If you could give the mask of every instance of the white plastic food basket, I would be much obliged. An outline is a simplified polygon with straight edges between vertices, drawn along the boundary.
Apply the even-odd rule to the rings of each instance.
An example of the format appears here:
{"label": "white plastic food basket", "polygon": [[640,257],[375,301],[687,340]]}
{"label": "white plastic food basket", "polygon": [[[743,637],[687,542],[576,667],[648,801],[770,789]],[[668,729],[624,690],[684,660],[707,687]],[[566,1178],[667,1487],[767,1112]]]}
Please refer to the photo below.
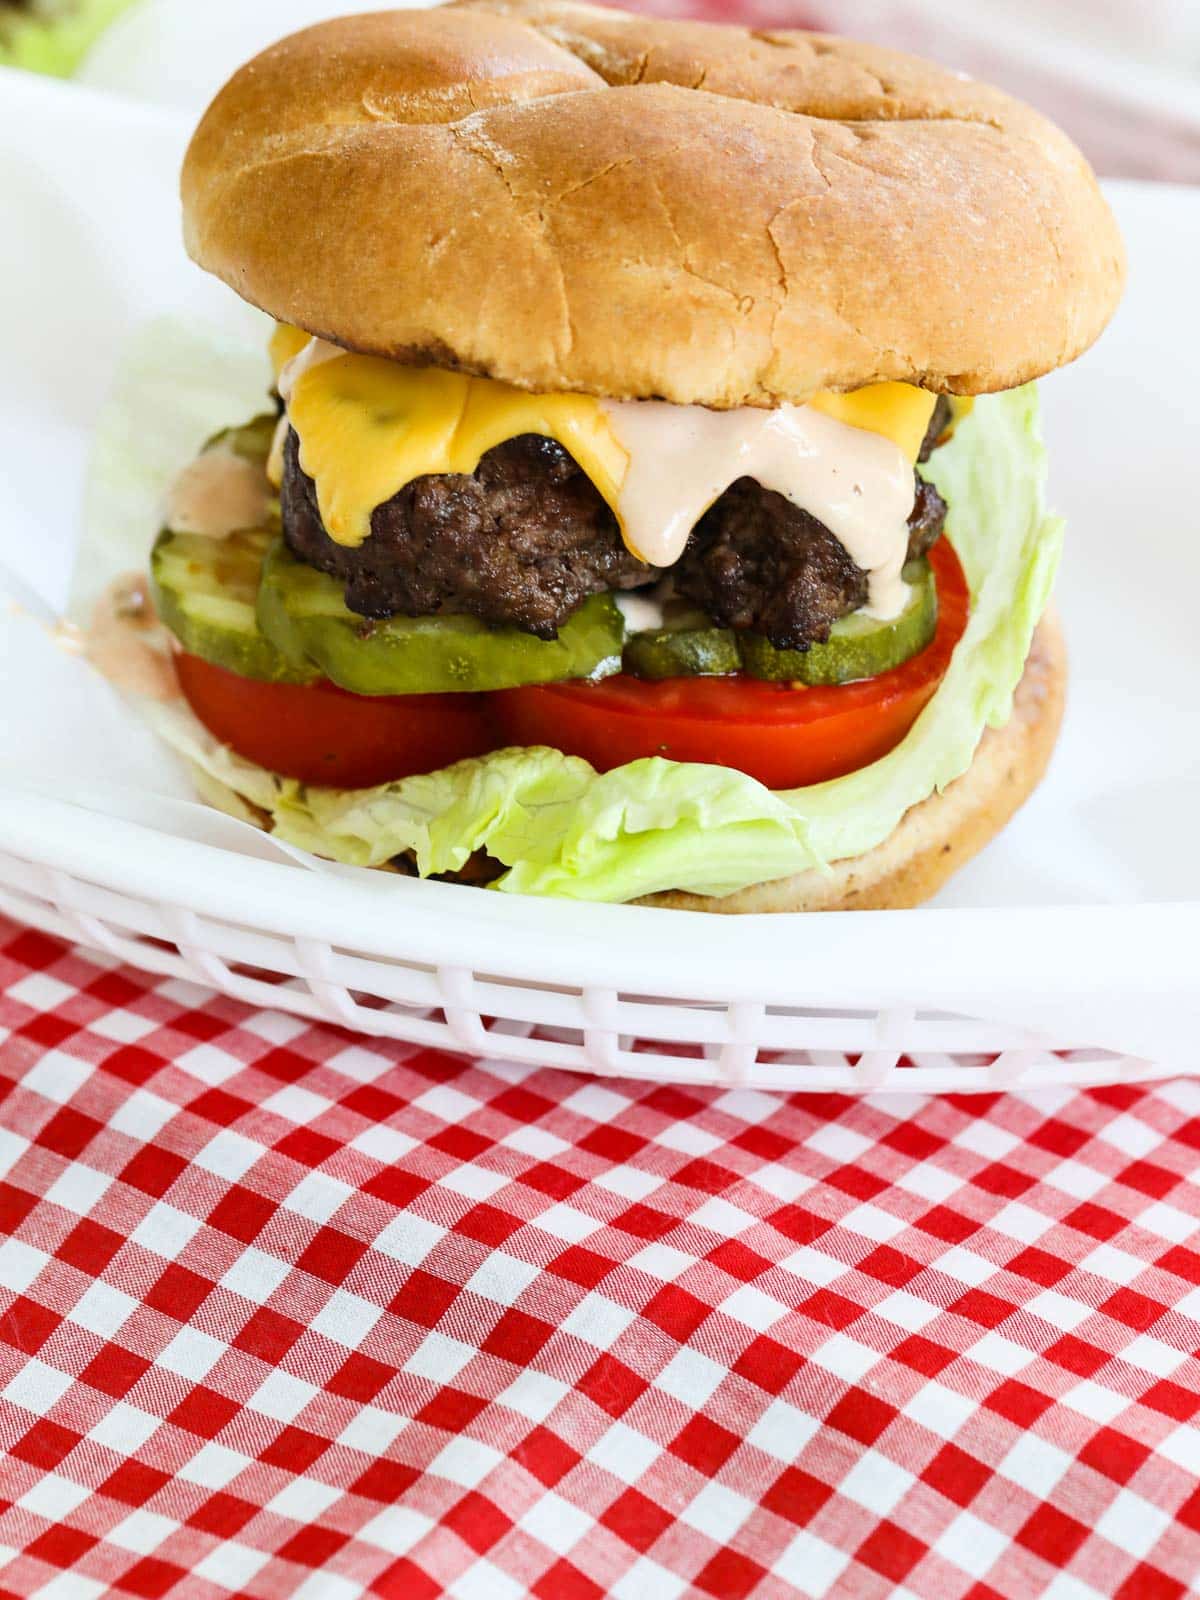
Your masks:
{"label": "white plastic food basket", "polygon": [[249,857],[39,796],[0,790],[0,909],[26,923],[145,969],[194,981],[257,1006],[270,1006],[374,1035],[516,1063],[689,1083],[848,1092],[960,1091],[1124,1081],[1199,1068],[1200,1005],[1188,985],[1200,921],[1197,907],[947,911],[727,918],[643,908],[539,901],[380,874],[311,872],[291,863]]}
{"label": "white plastic food basket", "polygon": [[[169,757],[140,722],[85,685],[81,669],[0,606],[0,911],[117,960],[368,1034],[512,1062],[673,1081],[829,1091],[946,1091],[1081,1084],[1200,1070],[1200,764],[1200,666],[1194,602],[1200,567],[1193,500],[1178,489],[1195,481],[1194,350],[1179,330],[1200,272],[1200,192],[1129,185],[1112,191],[1133,263],[1127,304],[1094,353],[1045,385],[1055,501],[1073,524],[1059,597],[1076,668],[1065,732],[1049,779],[1025,811],[948,890],[946,907],[909,912],[737,918],[528,898],[301,863],[249,829],[236,837],[162,770]],[[164,314],[222,326],[236,298],[187,264],[178,239],[177,176],[191,119],[109,95],[16,77],[0,93],[0,186],[21,220],[21,249],[0,253],[0,303],[23,308],[5,330],[5,385],[0,387],[0,555],[56,616],[64,601],[96,430],[134,331]],[[148,392],[164,419],[208,399],[215,410],[189,448],[232,415],[227,386],[193,385],[171,364],[169,385]],[[84,520],[149,540],[154,531],[103,497]],[[1134,601],[1138,572],[1171,575]],[[80,148],[94,157],[81,177]]]}

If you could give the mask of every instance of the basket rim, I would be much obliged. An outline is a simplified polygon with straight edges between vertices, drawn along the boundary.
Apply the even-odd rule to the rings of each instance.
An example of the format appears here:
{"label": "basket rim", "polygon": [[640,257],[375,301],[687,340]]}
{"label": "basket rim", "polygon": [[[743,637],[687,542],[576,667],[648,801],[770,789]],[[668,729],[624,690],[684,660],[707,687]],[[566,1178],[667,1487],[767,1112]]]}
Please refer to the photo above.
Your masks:
{"label": "basket rim", "polygon": [[1200,902],[815,913],[712,917],[703,913],[507,895],[353,869],[333,876],[239,854],[7,784],[0,784],[0,848],[18,858],[133,896],[289,937],[312,939],[378,959],[467,969],[545,985],[610,988],[625,993],[794,1005],[806,997],[820,1005],[972,1009],[979,1004],[1123,993],[1131,998],[1194,995],[1200,932]]}

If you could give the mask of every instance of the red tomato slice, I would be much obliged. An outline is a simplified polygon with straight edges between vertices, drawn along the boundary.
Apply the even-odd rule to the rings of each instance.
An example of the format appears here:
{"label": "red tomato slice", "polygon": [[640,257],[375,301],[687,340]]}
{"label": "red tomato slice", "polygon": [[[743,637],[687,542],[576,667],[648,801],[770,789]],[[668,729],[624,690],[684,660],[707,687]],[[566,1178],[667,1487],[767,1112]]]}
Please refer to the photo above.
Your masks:
{"label": "red tomato slice", "polygon": [[938,584],[939,616],[936,634],[927,647],[902,665],[874,678],[844,685],[799,689],[743,676],[676,678],[652,683],[623,673],[597,682],[575,681],[501,691],[492,696],[499,728],[511,744],[544,744],[584,758],[602,772],[648,755],[727,766],[747,773],[774,790],[801,787],[845,775],[880,759],[901,741],[939,685],[969,618],[969,591],[960,562],[944,537],[928,555]]}
{"label": "red tomato slice", "polygon": [[175,657],[180,685],[194,712],[214,736],[248,759],[277,772],[309,783],[341,788],[367,787],[440,768],[497,747],[483,697],[472,694],[439,694],[387,697],[356,695],[323,680],[307,686],[248,679],[186,652]]}

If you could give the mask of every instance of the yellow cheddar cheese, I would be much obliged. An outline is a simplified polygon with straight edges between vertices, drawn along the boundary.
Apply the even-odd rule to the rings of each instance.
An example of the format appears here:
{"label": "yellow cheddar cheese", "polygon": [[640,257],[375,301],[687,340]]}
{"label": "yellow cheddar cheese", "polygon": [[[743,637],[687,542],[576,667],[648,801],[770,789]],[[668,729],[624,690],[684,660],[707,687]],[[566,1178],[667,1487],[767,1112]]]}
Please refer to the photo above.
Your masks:
{"label": "yellow cheddar cheese", "polygon": [[[330,537],[339,544],[356,547],[369,536],[371,513],[416,478],[429,474],[472,473],[487,450],[522,434],[538,434],[555,440],[572,456],[616,514],[630,456],[617,438],[601,399],[569,393],[533,394],[501,382],[436,368],[407,366],[381,358],[348,353],[304,366],[290,386],[287,416],[299,439],[301,466],[316,484],[320,513]],[[883,382],[844,395],[822,390],[808,403],[835,420],[891,439],[909,461],[915,462],[933,410],[936,396],[909,384]],[[277,376],[308,344],[310,335],[281,324],[270,343]]]}
{"label": "yellow cheddar cheese", "polygon": [[269,353],[277,381],[284,366],[298,355],[311,340],[312,336],[303,330],[279,322],[276,326],[268,345]]}
{"label": "yellow cheddar cheese", "polygon": [[937,401],[934,393],[900,382],[883,382],[846,393],[823,390],[813,395],[807,403],[815,409],[850,426],[879,434],[892,440],[914,465]]}

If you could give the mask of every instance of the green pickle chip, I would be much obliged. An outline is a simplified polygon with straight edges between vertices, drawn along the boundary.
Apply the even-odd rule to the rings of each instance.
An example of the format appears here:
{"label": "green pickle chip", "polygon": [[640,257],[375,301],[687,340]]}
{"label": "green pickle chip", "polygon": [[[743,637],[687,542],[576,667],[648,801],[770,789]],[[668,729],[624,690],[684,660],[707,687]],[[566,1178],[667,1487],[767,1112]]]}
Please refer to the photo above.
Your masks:
{"label": "green pickle chip", "polygon": [[937,630],[937,583],[925,559],[907,564],[903,572],[910,591],[904,608],[896,618],[884,622],[858,610],[834,623],[827,642],[814,644],[804,651],[778,649],[762,636],[721,628],[704,619],[682,627],[647,630],[632,635],[624,645],[624,670],[646,679],[725,674],[741,670],[761,680],[802,683],[806,686],[834,685],[874,677],[905,662],[928,644]]}
{"label": "green pickle chip", "polygon": [[[276,518],[268,526],[238,531],[221,538],[164,529],[157,538],[150,559],[151,588],[158,615],[187,652],[246,677],[270,681],[305,682],[317,676],[314,668],[288,663],[260,631],[255,613],[263,557],[278,531]],[[223,430],[207,442],[206,450],[222,446],[246,460],[265,466],[277,421],[273,414],[262,414],[244,426]]]}
{"label": "green pickle chip", "polygon": [[936,582],[928,562],[923,559],[905,566],[904,576],[909,588],[907,603],[897,617],[883,622],[859,610],[835,622],[825,643],[814,643],[807,651],[779,650],[763,637],[747,633],[740,642],[745,672],[762,680],[799,682],[811,687],[841,684],[875,677],[904,663],[930,643],[937,628],[938,607]]}
{"label": "green pickle chip", "polygon": [[614,599],[608,593],[589,596],[561,628],[555,640],[543,640],[516,628],[495,626],[470,616],[392,617],[374,622],[347,609],[339,582],[296,559],[279,539],[273,544],[264,561],[257,607],[259,626],[283,656],[297,668],[307,663],[344,688],[364,695],[394,695],[493,690],[618,672],[625,624]]}
{"label": "green pickle chip", "polygon": [[158,614],[187,652],[246,677],[270,681],[309,682],[318,675],[313,667],[287,660],[263,634],[257,623],[256,607],[263,556],[276,535],[272,528],[241,531],[220,539],[163,530],[156,542],[150,560],[151,589]]}

